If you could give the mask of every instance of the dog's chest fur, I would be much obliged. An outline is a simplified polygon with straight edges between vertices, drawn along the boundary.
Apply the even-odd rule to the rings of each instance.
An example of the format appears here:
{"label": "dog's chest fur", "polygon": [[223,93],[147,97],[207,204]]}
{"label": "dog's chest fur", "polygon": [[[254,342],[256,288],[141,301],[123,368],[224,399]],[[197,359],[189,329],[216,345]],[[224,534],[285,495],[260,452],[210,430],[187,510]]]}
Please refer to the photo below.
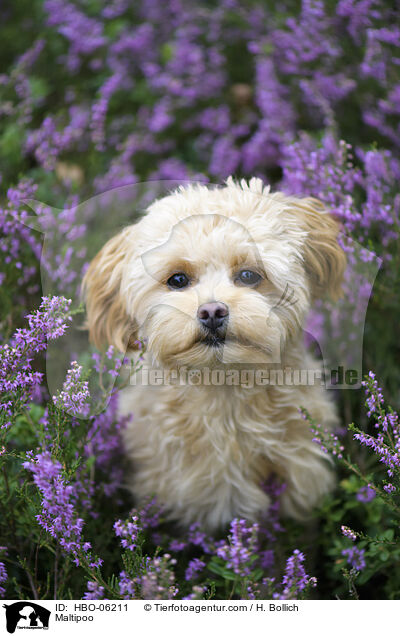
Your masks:
{"label": "dog's chest fur", "polygon": [[[262,483],[272,471],[281,475],[288,484],[282,503],[288,513],[298,515],[332,482],[328,471],[321,469],[321,451],[313,442],[307,423],[300,417],[298,410],[302,404],[321,421],[330,426],[336,417],[333,408],[320,387],[257,387],[250,390],[242,387],[176,386],[142,386],[130,387],[121,392],[120,407],[121,413],[134,415],[125,433],[125,443],[128,455],[133,463],[131,488],[139,500],[154,494],[165,507],[168,515],[186,525],[196,522],[211,528],[226,524],[236,516],[254,520],[268,509],[269,500],[262,488]],[[318,474],[319,485],[313,483]]]}

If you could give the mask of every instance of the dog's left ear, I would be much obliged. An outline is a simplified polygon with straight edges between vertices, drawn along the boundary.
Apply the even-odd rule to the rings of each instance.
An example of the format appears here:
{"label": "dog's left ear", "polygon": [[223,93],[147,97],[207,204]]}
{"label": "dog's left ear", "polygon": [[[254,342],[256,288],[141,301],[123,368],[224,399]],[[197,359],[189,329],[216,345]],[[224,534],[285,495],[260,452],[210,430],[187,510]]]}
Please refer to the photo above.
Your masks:
{"label": "dog's left ear", "polygon": [[311,284],[311,291],[313,299],[321,298],[327,296],[334,300],[338,299],[342,293],[341,287],[346,266],[346,255],[338,243],[338,237],[340,226],[338,222],[326,209],[322,202],[314,198],[296,199],[294,211],[307,235],[303,249],[303,253],[306,270]]}
{"label": "dog's left ear", "polygon": [[92,261],[83,279],[82,286],[82,296],[85,302],[87,315],[86,326],[88,328],[90,341],[99,349],[103,349],[111,344],[124,354],[127,349],[135,349],[136,330],[133,319],[127,313],[125,295],[122,290],[122,284],[125,270],[134,245],[135,226],[129,226],[108,241]]}

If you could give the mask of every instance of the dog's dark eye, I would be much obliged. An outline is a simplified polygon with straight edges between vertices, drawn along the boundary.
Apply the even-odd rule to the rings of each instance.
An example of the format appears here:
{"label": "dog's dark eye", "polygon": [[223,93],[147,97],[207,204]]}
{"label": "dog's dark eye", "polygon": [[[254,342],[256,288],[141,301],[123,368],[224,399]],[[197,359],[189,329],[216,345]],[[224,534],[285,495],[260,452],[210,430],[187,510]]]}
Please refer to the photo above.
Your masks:
{"label": "dog's dark eye", "polygon": [[190,282],[188,277],[184,273],[180,272],[171,276],[167,281],[167,285],[172,289],[181,289],[187,286],[188,286],[189,282]]}
{"label": "dog's dark eye", "polygon": [[236,280],[241,283],[248,286],[252,286],[256,284],[261,280],[261,276],[257,273],[251,270],[242,270],[237,276]]}

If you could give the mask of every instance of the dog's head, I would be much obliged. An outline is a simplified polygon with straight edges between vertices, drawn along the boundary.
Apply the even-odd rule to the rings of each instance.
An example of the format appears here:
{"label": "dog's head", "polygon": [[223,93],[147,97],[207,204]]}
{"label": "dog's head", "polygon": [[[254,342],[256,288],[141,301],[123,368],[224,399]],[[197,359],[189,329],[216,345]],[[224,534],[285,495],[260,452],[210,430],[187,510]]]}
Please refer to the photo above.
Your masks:
{"label": "dog's head", "polygon": [[211,188],[201,185],[182,187],[151,205],[146,215],[136,224],[126,228],[106,244],[89,266],[83,284],[91,340],[100,348],[112,343],[122,351],[133,347],[136,338],[146,338],[149,352],[158,363],[168,367],[186,365],[198,368],[205,365],[274,362],[278,352],[298,336],[313,299],[324,296],[338,297],[345,266],[345,256],[337,241],[338,225],[318,200],[310,198],[301,199],[270,192],[258,178],[238,184],[229,178],[224,188]]}

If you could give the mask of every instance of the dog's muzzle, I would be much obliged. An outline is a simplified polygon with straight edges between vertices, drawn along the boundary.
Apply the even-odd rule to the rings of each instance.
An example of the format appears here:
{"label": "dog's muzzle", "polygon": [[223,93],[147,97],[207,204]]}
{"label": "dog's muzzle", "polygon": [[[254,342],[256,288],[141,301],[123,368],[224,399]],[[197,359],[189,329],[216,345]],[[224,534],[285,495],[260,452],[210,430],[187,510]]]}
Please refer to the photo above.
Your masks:
{"label": "dog's muzzle", "polygon": [[198,309],[197,317],[201,325],[204,334],[203,343],[213,346],[218,346],[222,344],[225,339],[229,315],[229,309],[223,302],[210,302],[201,305]]}

